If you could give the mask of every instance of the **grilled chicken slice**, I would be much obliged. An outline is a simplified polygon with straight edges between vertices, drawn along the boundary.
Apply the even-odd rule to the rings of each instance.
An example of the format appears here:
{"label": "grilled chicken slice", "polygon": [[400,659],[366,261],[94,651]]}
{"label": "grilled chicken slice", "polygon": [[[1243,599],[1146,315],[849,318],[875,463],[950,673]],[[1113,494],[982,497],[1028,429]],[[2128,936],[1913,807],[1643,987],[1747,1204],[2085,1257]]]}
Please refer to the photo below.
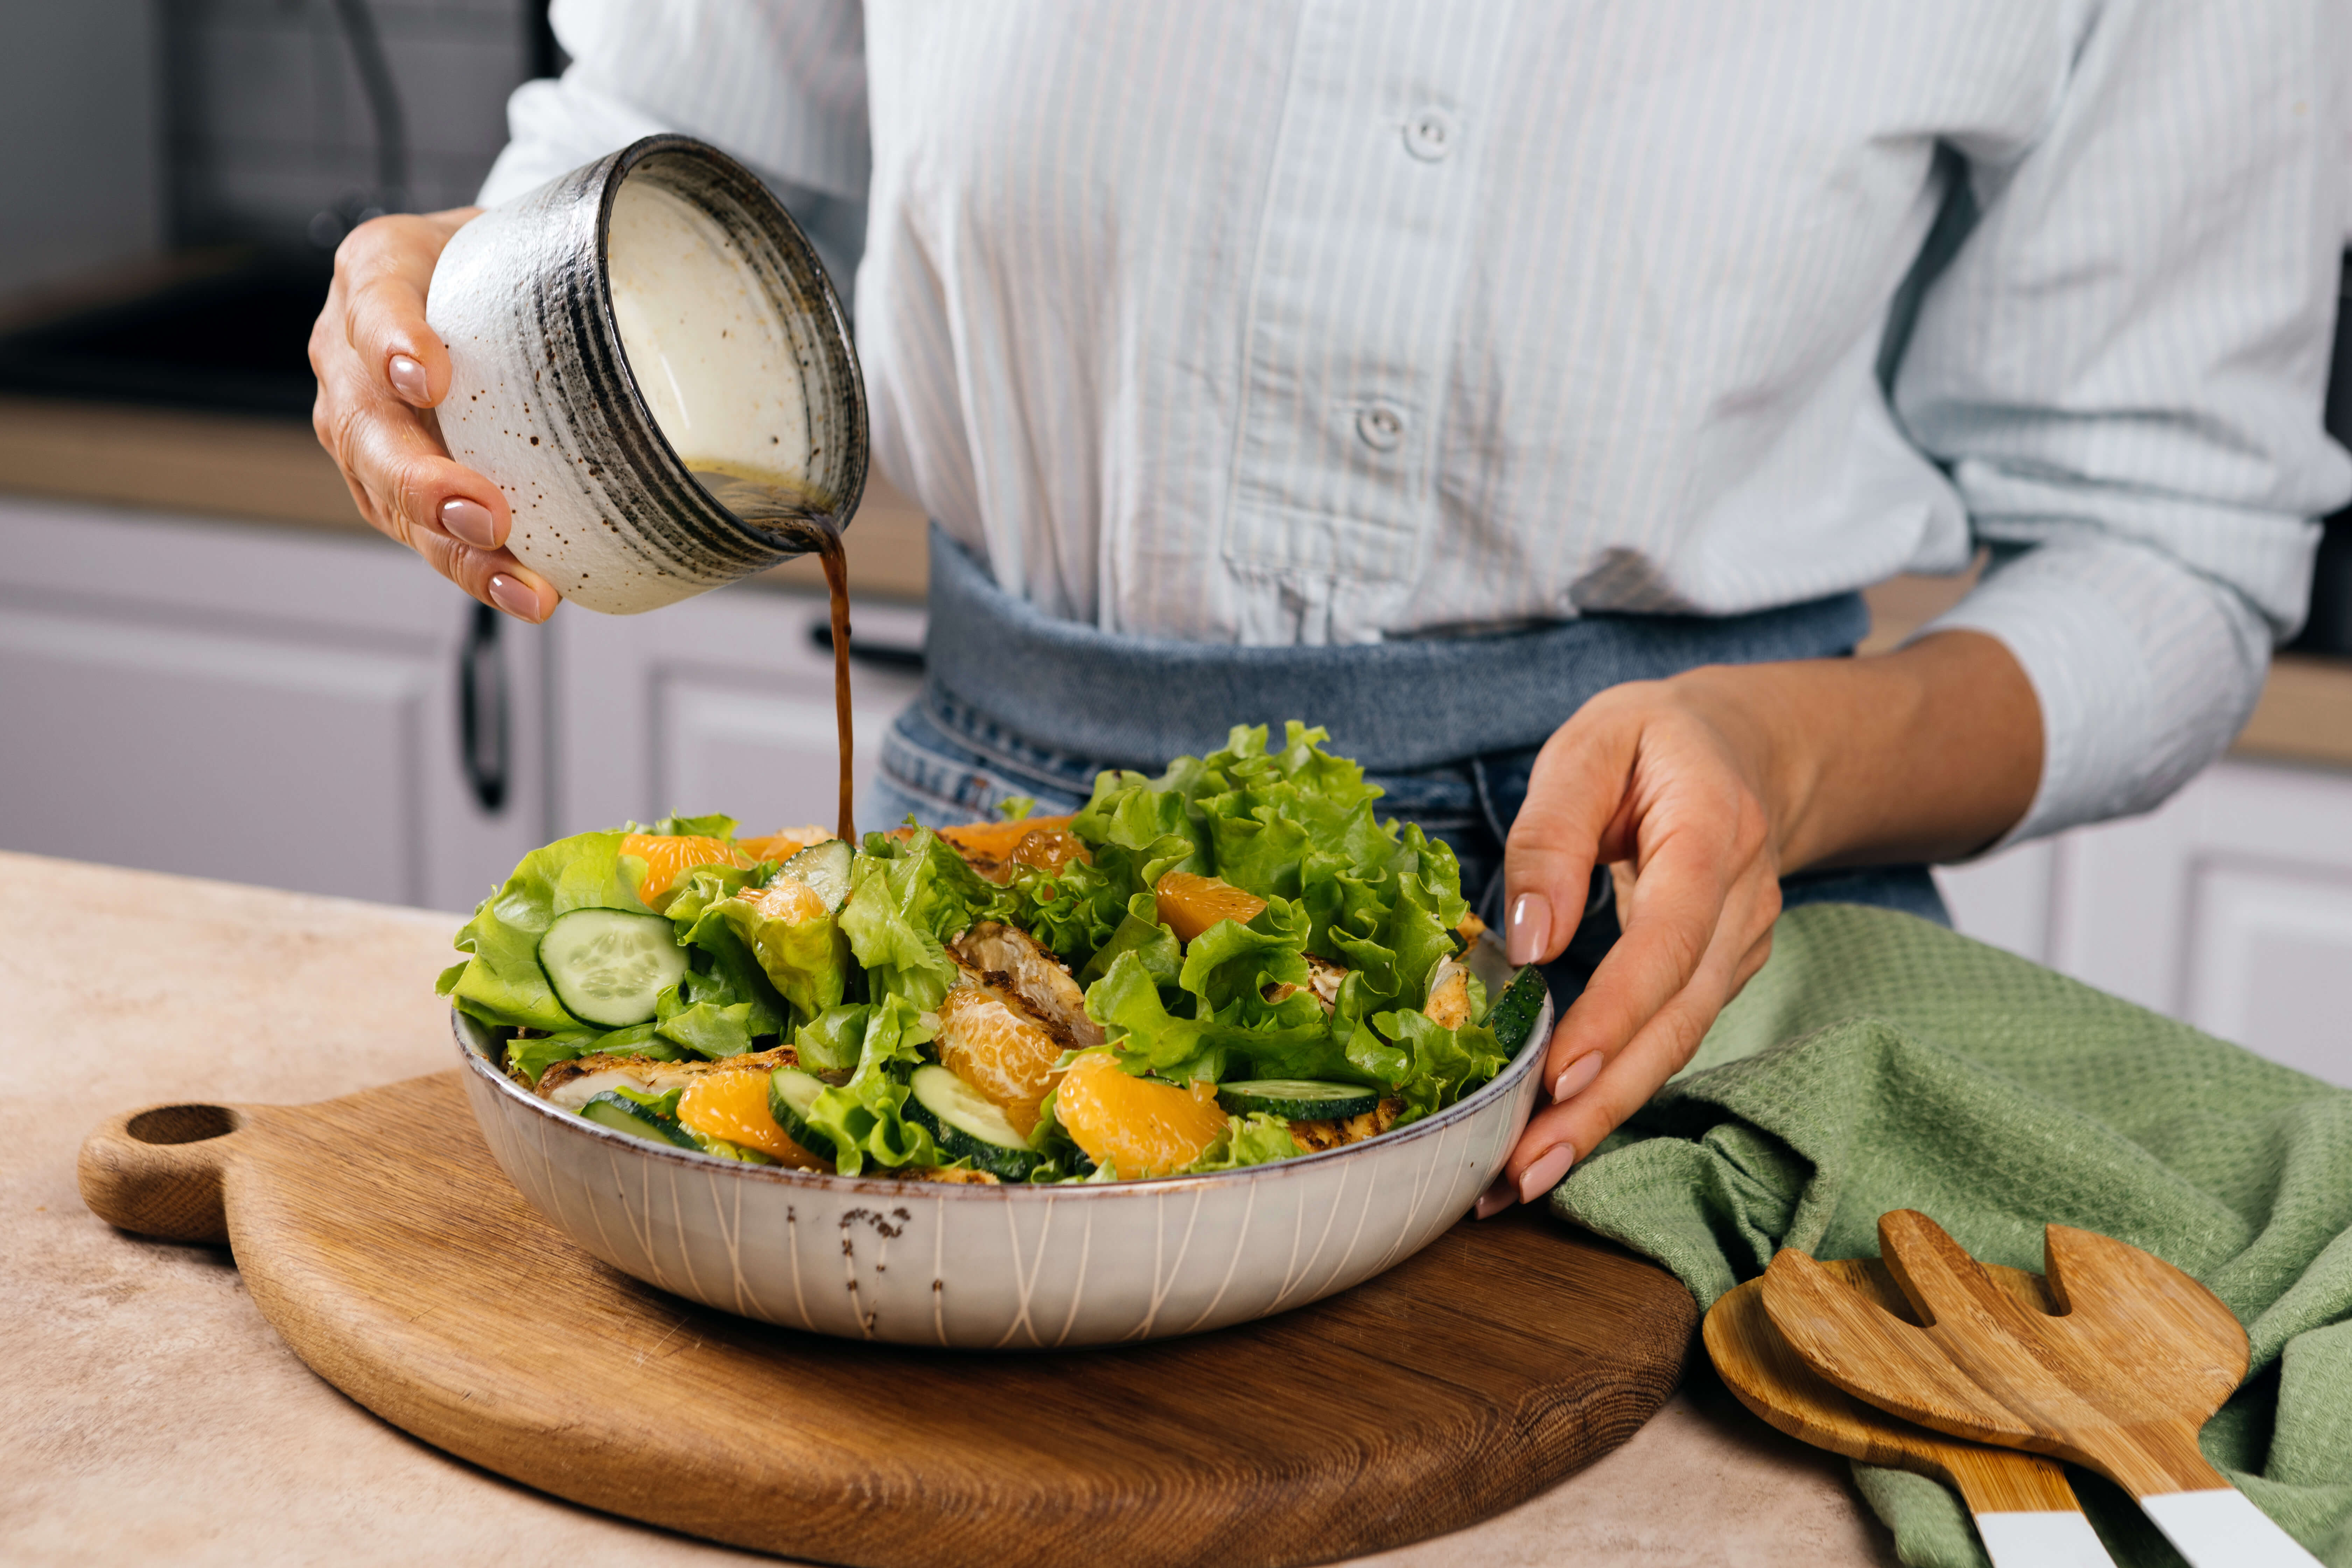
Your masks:
{"label": "grilled chicken slice", "polygon": [[[1334,1012],[1339,989],[1349,971],[1340,964],[1310,953],[1305,956],[1310,973],[1308,986],[1328,1016]],[[1301,987],[1285,983],[1267,986],[1263,994],[1266,1002],[1277,1004],[1299,991]]]}
{"label": "grilled chicken slice", "polygon": [[1310,1153],[1362,1142],[1391,1130],[1405,1106],[1401,1098],[1383,1098],[1373,1110],[1351,1118],[1290,1121],[1290,1131],[1302,1151]]}
{"label": "grilled chicken slice", "polygon": [[1000,1108],[1018,1131],[1025,1137],[1037,1124],[1040,1104],[1050,1088],[1054,1066],[1066,1047],[1048,1026],[995,978],[961,966],[960,976],[937,1009],[938,1034],[932,1044],[940,1062]]}
{"label": "grilled chicken slice", "polygon": [[1086,1048],[1104,1043],[1104,1031],[1085,1011],[1083,993],[1066,967],[1047,950],[1017,928],[985,921],[966,931],[950,947],[960,963],[1010,992],[1069,1048]]}
{"label": "grilled chicken slice", "polygon": [[1433,974],[1424,1014],[1443,1027],[1455,1029],[1471,1021],[1470,973],[1467,968],[1455,960],[1449,958],[1441,962]]}
{"label": "grilled chicken slice", "polygon": [[535,1087],[534,1092],[566,1110],[577,1110],[597,1094],[620,1087],[656,1096],[687,1085],[706,1073],[721,1070],[771,1070],[778,1067],[797,1065],[796,1051],[787,1043],[765,1052],[717,1059],[660,1060],[634,1055],[598,1055],[551,1064]]}

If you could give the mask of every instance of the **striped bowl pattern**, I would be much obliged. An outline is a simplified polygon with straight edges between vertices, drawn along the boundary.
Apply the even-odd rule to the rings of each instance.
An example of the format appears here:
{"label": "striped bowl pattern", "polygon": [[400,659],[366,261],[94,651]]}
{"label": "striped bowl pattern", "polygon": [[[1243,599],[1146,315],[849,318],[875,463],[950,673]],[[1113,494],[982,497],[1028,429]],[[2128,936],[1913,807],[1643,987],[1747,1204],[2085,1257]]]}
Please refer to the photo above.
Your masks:
{"label": "striped bowl pattern", "polygon": [[866,481],[868,439],[863,381],[841,305],[811,244],[779,202],[749,170],[709,145],[681,135],[645,138],[485,213],[457,231],[436,267],[426,315],[453,359],[452,387],[438,407],[441,433],[452,457],[492,479],[507,495],[515,518],[508,547],[570,601],[608,614],[638,614],[744,577],[800,552],[776,535],[746,526],[703,491],[654,418],[625,354],[614,311],[605,246],[614,200],[625,180],[653,181],[716,222],[782,319],[808,416],[810,450],[785,462],[849,518]]}
{"label": "striped bowl pattern", "polygon": [[1461,1218],[1498,1171],[1533,1110],[1554,1012],[1548,997],[1532,1038],[1496,1080],[1445,1111],[1397,1132],[1338,1151],[1213,1175],[1072,1187],[975,1186],[835,1175],[748,1166],[657,1145],[600,1127],[528,1094],[492,1065],[490,1036],[472,1019],[452,1012],[471,1104],[494,1156],[534,1208],[593,1255],[652,1286],[740,1316],[840,1337],[965,1349],[1007,1350],[1098,1344],[1201,1332],[1308,1304],[1402,1262]]}

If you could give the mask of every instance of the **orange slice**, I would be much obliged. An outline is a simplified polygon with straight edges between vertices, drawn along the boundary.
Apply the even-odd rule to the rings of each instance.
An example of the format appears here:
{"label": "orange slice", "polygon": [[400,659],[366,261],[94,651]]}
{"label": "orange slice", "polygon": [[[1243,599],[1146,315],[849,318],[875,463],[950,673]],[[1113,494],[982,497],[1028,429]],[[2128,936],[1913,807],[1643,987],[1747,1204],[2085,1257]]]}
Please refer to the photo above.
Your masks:
{"label": "orange slice", "polygon": [[1092,1160],[1114,1164],[1121,1178],[1167,1174],[1193,1162],[1226,1126],[1227,1117],[1216,1103],[1214,1085],[1200,1082],[1187,1089],[1129,1075],[1105,1052],[1081,1054],[1065,1072],[1055,1096],[1056,1118]]}
{"label": "orange slice", "polygon": [[668,837],[631,833],[624,838],[620,853],[641,859],[647,868],[637,891],[641,900],[656,909],[693,868],[708,865],[747,867],[755,863],[741,858],[735,844],[717,837],[695,836]]}
{"label": "orange slice", "polygon": [[1034,1016],[998,988],[983,984],[965,984],[952,988],[938,1008],[939,1033],[932,1045],[942,1064],[1003,1110],[1017,1131],[1025,1136],[1037,1125],[1040,1103],[1051,1086],[1052,1068],[1065,1048]]}
{"label": "orange slice", "polygon": [[781,829],[765,837],[736,839],[735,846],[747,858],[744,864],[755,864],[763,860],[785,861],[809,846],[835,837],[833,830],[815,825]]}
{"label": "orange slice", "polygon": [[780,876],[765,889],[746,890],[738,896],[758,911],[762,919],[796,924],[822,918],[830,911],[823,898],[795,877]]}
{"label": "orange slice", "polygon": [[1091,861],[1091,856],[1087,847],[1073,834],[1062,827],[1037,827],[1021,839],[1011,852],[1013,861],[1056,874],[1072,860]]}
{"label": "orange slice", "polygon": [[1227,918],[1245,924],[1266,907],[1263,899],[1221,879],[1181,871],[1171,871],[1162,876],[1155,886],[1158,919],[1172,930],[1180,941],[1187,944]]}
{"label": "orange slice", "polygon": [[776,1122],[769,1107],[769,1073],[757,1070],[719,1070],[699,1075],[682,1093],[677,1109],[678,1121],[692,1131],[760,1151],[785,1165],[810,1170],[831,1170],[831,1166],[795,1143]]}
{"label": "orange slice", "polygon": [[939,835],[968,858],[978,857],[993,860],[1007,860],[1025,837],[1039,831],[1066,830],[1075,818],[1065,816],[948,826],[939,830]]}

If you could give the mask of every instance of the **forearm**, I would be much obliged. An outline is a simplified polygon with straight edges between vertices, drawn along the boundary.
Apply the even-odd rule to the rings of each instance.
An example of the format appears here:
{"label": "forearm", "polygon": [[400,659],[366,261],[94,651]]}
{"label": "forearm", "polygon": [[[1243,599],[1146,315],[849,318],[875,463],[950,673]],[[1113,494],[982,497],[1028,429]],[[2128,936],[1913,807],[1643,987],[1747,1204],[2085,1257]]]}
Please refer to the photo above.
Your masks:
{"label": "forearm", "polygon": [[1882,656],[1697,669],[1675,679],[1728,731],[1745,730],[1757,759],[1778,862],[1784,874],[1810,867],[1952,859],[1979,850],[2020,822],[2032,804],[2042,768],[2042,721],[2033,689],[2019,662],[1998,639],[1979,633],[1951,630]]}

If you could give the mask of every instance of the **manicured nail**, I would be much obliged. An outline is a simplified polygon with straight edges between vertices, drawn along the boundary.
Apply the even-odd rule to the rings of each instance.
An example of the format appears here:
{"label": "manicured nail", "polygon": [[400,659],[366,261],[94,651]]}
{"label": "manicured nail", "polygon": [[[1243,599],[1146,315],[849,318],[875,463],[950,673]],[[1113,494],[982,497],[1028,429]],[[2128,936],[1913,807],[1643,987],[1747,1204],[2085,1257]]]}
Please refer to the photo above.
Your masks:
{"label": "manicured nail", "polygon": [[1541,893],[1530,892],[1520,895],[1512,905],[1507,921],[1507,958],[1512,964],[1525,964],[1537,962],[1548,944],[1549,935],[1550,911],[1548,899]]}
{"label": "manicured nail", "polygon": [[1561,1181],[1576,1159],[1576,1152],[1572,1145],[1563,1143],[1549,1150],[1524,1172],[1519,1181],[1518,1189],[1521,1201],[1530,1203],[1546,1194]]}
{"label": "manicured nail", "polygon": [[387,370],[388,379],[395,391],[411,403],[421,406],[426,405],[430,396],[426,372],[420,363],[404,354],[394,354],[389,361]]}
{"label": "manicured nail", "polygon": [[438,521],[446,532],[470,545],[486,550],[498,547],[493,514],[478,502],[464,498],[454,498],[443,502],[438,510]]}
{"label": "manicured nail", "polygon": [[1555,1102],[1563,1101],[1589,1087],[1599,1075],[1603,1065],[1602,1054],[1596,1050],[1577,1058],[1562,1070],[1552,1085],[1551,1097]]}
{"label": "manicured nail", "polygon": [[538,619],[539,599],[537,595],[525,584],[503,574],[491,575],[488,586],[489,596],[499,608],[522,620],[534,623]]}
{"label": "manicured nail", "polygon": [[1513,1205],[1517,1200],[1517,1194],[1507,1175],[1498,1177],[1476,1200],[1474,1209],[1475,1217],[1483,1220],[1500,1213]]}

